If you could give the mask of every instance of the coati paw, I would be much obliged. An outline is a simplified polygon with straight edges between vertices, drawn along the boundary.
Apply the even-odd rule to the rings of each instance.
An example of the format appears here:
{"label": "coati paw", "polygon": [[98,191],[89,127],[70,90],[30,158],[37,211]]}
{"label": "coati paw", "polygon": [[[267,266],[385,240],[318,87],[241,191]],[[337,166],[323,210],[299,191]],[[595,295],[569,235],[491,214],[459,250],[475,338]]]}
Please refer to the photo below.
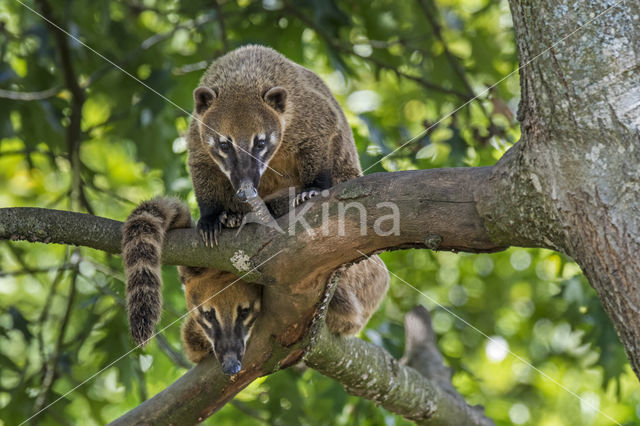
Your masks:
{"label": "coati paw", "polygon": [[223,226],[227,228],[237,228],[241,226],[243,218],[243,214],[230,213],[225,211],[220,214],[219,219]]}
{"label": "coati paw", "polygon": [[206,246],[213,247],[214,243],[217,247],[219,233],[221,232],[222,226],[218,216],[209,215],[202,217],[198,220],[197,227],[198,232],[203,240]]}
{"label": "coati paw", "polygon": [[308,200],[318,195],[319,191],[311,189],[312,190],[305,191],[300,193],[295,196],[292,202],[292,207],[296,207]]}

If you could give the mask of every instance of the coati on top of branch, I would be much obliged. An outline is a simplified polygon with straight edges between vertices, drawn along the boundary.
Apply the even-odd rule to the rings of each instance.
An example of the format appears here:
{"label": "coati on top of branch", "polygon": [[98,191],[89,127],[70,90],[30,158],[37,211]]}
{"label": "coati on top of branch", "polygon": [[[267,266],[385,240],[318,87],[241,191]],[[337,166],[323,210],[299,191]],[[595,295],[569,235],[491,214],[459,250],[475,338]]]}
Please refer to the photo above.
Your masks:
{"label": "coati on top of branch", "polygon": [[[188,163],[200,212],[197,228],[206,245],[216,244],[221,227],[239,227],[243,215],[250,210],[246,200],[257,195],[265,199],[290,187],[296,188],[296,196],[291,205],[295,207],[324,189],[358,176],[361,170],[351,130],[340,106],[320,78],[311,71],[287,59],[272,49],[259,46],[247,46],[235,50],[214,61],[202,78],[199,86],[194,92],[195,107],[188,133]],[[236,374],[240,369],[247,338],[260,307],[260,286],[237,280],[233,274],[205,268],[180,267],[190,314],[183,327],[183,339],[190,359],[196,363],[213,351],[226,374]],[[126,223],[123,238],[123,254],[128,281],[127,285],[129,318],[134,340],[142,344],[150,338],[161,311],[160,274],[160,249],[167,229],[183,226],[188,220],[184,207],[177,207],[174,200],[160,198],[143,204],[134,211]],[[348,268],[342,276],[329,307],[327,323],[331,331],[338,334],[355,334],[364,326],[386,293],[389,279],[387,271],[379,265],[381,261],[376,256]]]}
{"label": "coati on top of branch", "polygon": [[321,79],[311,71],[289,60],[274,50],[260,46],[246,46],[233,51],[215,61],[204,74],[198,87],[194,92],[195,108],[188,135],[189,166],[201,216],[198,222],[198,229],[208,244],[213,244],[221,227],[228,218],[247,213],[248,207],[244,201],[257,192],[263,199],[279,190],[295,186],[301,193],[298,202],[334,185],[358,176],[361,171],[351,129],[339,105]]}

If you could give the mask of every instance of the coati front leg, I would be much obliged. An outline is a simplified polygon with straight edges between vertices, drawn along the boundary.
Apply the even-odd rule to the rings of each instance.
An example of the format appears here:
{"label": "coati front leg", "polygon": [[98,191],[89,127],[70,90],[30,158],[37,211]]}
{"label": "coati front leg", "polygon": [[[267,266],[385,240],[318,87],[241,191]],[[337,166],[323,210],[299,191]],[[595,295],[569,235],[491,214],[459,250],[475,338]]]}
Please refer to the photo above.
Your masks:
{"label": "coati front leg", "polygon": [[218,246],[218,236],[221,230],[222,224],[220,220],[220,216],[223,210],[213,203],[197,201],[198,203],[201,215],[197,223],[197,230],[204,242],[206,246],[212,247],[214,242]]}
{"label": "coati front leg", "polygon": [[190,164],[190,169],[194,186],[195,193],[200,212],[200,218],[197,223],[197,229],[206,246],[212,247],[214,243],[218,246],[218,238],[223,226],[232,228],[235,221],[230,218],[237,215],[237,211],[241,210],[236,203],[232,201],[233,191],[227,178],[214,166],[206,162],[199,161],[195,161]]}
{"label": "coati front leg", "polygon": [[327,150],[327,145],[321,141],[308,140],[299,150],[299,165],[302,184],[302,189],[291,201],[291,207],[294,208],[308,200],[320,194],[323,190],[328,189],[333,185],[332,172],[329,161],[329,154],[322,151]]}

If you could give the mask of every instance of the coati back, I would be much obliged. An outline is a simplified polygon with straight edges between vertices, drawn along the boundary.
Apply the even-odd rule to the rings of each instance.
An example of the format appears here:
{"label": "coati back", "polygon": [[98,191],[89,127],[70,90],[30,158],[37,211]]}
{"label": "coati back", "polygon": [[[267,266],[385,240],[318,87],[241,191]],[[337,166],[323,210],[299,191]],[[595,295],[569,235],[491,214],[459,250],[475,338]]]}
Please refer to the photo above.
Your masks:
{"label": "coati back", "polygon": [[[197,228],[206,245],[216,244],[221,227],[233,228],[239,226],[242,218],[249,210],[248,199],[256,195],[265,200],[293,186],[297,194],[289,207],[293,208],[323,190],[359,175],[361,171],[351,129],[338,103],[321,79],[311,71],[294,63],[272,49],[259,46],[247,46],[235,50],[214,61],[202,78],[199,87],[194,90],[194,112],[188,132],[188,163],[200,212]],[[246,341],[260,306],[260,287],[240,280],[220,293],[223,283],[233,280],[231,275],[211,269],[180,267],[188,306],[197,306],[207,300],[206,309],[193,309],[183,328],[183,340],[191,361],[199,362],[206,353],[213,352],[222,364],[224,373],[233,374],[239,370]],[[380,259],[375,256],[348,268],[343,273],[328,310],[327,324],[332,332],[339,334],[355,334],[364,326],[387,292],[389,276]],[[136,341],[143,342],[150,336],[159,317],[159,272],[137,280],[127,288],[149,297],[131,297],[129,305],[132,333]],[[159,251],[148,251],[145,244],[151,235],[136,240],[137,232],[124,235],[123,246],[135,247],[137,241],[142,244],[141,254],[150,252],[149,264],[159,264]],[[144,216],[154,224],[155,247],[160,247],[162,239],[155,230],[169,228],[172,222]],[[237,362],[229,355],[222,348],[231,348]],[[242,328],[242,333],[228,333],[234,327]],[[130,263],[125,252],[125,268]]]}

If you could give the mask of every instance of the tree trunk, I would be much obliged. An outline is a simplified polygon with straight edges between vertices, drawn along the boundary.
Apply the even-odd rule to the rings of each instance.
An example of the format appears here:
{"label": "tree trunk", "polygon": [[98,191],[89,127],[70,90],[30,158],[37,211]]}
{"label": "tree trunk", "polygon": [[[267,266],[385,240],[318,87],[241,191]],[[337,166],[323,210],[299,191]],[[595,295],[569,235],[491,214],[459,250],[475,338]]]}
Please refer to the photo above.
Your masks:
{"label": "tree trunk", "polygon": [[640,80],[640,2],[601,0],[577,3],[567,0],[512,0],[511,6],[520,55],[522,99],[519,114],[523,138],[493,169],[489,193],[483,191],[479,208],[494,241],[507,243],[517,235],[529,245],[555,248],[573,257],[581,267],[598,294],[624,345],[636,375],[640,376]]}

